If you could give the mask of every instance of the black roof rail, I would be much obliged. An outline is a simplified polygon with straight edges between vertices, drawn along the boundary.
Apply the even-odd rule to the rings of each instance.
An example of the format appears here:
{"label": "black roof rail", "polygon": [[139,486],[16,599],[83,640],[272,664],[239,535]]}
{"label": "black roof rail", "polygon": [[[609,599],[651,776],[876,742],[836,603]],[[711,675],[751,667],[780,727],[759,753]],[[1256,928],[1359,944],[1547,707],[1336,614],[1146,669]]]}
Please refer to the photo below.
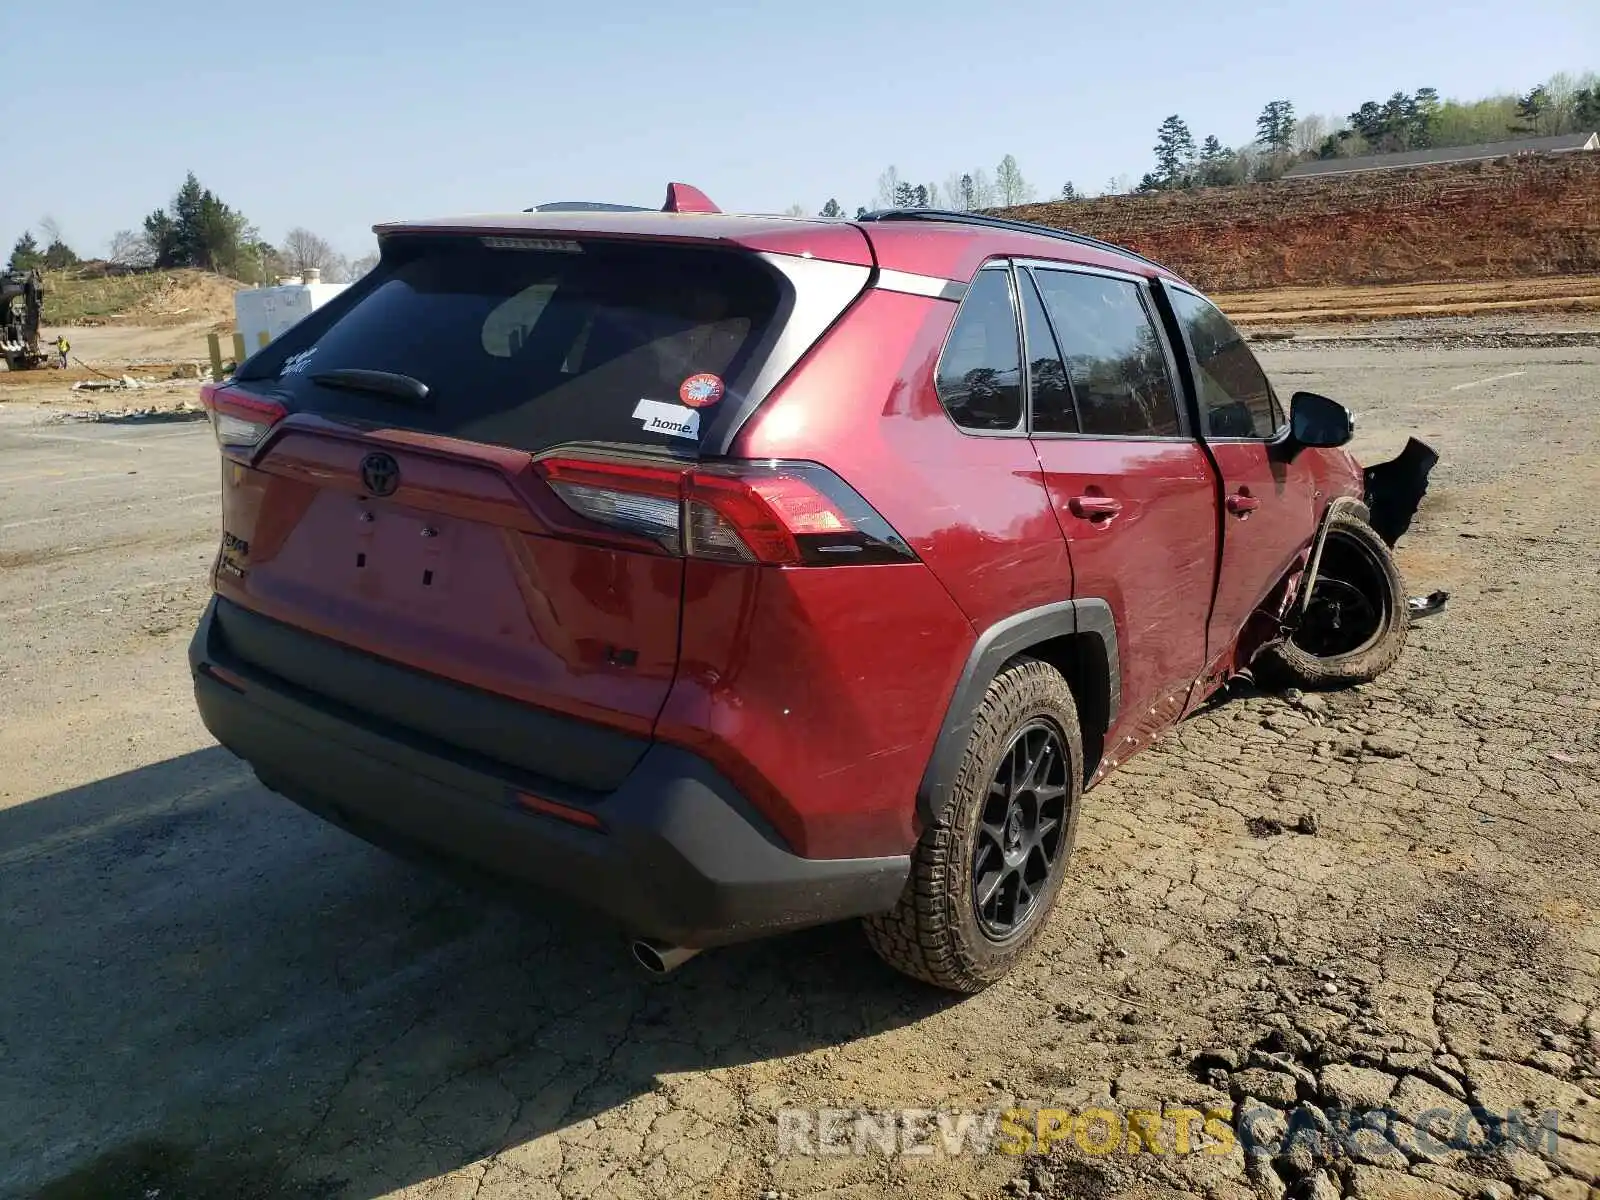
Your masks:
{"label": "black roof rail", "polygon": [[611,211],[622,212],[653,211],[636,206],[599,202],[573,201],[561,201],[541,204],[522,210],[529,213],[542,212],[588,212]]}
{"label": "black roof rail", "polygon": [[1070,230],[1017,220],[990,216],[966,211],[925,208],[898,208],[874,211],[860,216],[856,220],[868,222],[927,220],[972,225],[1050,237],[1132,258],[1162,271],[1169,271],[1165,266],[1130,249]]}

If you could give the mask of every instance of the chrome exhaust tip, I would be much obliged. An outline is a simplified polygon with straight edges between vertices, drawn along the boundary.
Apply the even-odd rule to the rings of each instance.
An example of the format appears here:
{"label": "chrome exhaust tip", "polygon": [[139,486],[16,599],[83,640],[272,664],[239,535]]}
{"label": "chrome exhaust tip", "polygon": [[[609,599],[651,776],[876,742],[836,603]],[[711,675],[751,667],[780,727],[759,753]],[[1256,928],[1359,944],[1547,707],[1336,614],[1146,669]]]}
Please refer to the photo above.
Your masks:
{"label": "chrome exhaust tip", "polygon": [[701,952],[697,949],[678,946],[652,939],[642,938],[633,940],[630,946],[632,957],[643,970],[652,975],[663,976],[675,970]]}

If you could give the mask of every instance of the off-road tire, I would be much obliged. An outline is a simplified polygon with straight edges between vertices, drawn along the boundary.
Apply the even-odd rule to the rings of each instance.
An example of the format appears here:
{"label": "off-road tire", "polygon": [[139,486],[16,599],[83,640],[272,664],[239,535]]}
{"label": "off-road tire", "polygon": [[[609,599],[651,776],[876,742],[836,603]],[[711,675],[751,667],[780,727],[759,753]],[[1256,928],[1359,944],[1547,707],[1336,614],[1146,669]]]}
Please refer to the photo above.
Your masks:
{"label": "off-road tire", "polygon": [[1380,626],[1373,638],[1352,652],[1321,658],[1298,646],[1292,636],[1265,649],[1257,663],[1261,677],[1277,684],[1311,690],[1329,689],[1370,682],[1393,666],[1403,651],[1409,626],[1409,613],[1405,588],[1389,548],[1369,525],[1350,513],[1337,513],[1330,519],[1323,561],[1327,565],[1328,551],[1338,539],[1345,539],[1347,546],[1367,555],[1386,594],[1380,597],[1383,609]]}
{"label": "off-road tire", "polygon": [[[1082,738],[1074,699],[1066,680],[1052,665],[1022,656],[1005,665],[989,686],[975,714],[972,733],[948,801],[939,817],[925,830],[912,854],[911,874],[894,910],[864,920],[868,942],[887,963],[908,975],[946,989],[974,994],[1001,979],[1028,951],[1055,905],[1072,853],[1081,799],[1083,771]],[[1034,719],[1044,719],[1058,731],[1067,754],[1064,832],[1047,881],[1017,932],[1000,944],[982,932],[974,906],[972,876],[979,817],[1003,755],[1016,733]]]}

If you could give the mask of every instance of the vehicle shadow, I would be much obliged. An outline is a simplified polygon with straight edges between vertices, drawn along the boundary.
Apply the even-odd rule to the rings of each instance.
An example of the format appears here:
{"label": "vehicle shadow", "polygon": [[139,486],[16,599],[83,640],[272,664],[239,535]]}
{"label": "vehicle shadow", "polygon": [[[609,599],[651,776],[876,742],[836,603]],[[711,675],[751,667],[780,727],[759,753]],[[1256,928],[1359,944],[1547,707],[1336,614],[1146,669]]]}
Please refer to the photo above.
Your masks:
{"label": "vehicle shadow", "polygon": [[375,1196],[554,1134],[658,1091],[683,1086],[733,1102],[726,1077],[688,1077],[858,1039],[930,1016],[955,999],[904,980],[879,964],[851,925],[706,953],[660,982],[644,976],[629,962],[620,933],[565,905],[514,903],[393,859],[266,792],[231,754],[213,747],[0,811],[0,1195],[48,1197]]}

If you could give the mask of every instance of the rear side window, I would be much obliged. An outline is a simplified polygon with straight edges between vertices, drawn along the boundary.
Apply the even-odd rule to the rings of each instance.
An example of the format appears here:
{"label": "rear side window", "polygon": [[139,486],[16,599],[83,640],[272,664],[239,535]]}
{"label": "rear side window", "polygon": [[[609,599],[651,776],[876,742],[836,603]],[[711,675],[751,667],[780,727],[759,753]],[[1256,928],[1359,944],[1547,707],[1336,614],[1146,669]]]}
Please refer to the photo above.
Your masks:
{"label": "rear side window", "polygon": [[1019,276],[1029,368],[1031,427],[1037,433],[1076,433],[1080,429],[1061,354],[1036,288],[1028,274],[1024,272]]}
{"label": "rear side window", "polygon": [[988,269],[979,272],[963,301],[940,358],[936,374],[937,390],[941,401],[957,425],[977,430],[1011,430],[1020,427],[1022,412],[1021,387],[1021,353],[1009,271]]}
{"label": "rear side window", "polygon": [[1139,285],[1129,280],[1060,270],[1039,270],[1034,272],[1063,352],[1083,434],[1106,436],[1176,436],[1180,434],[1174,391],[1163,348]]}
{"label": "rear side window", "polygon": [[[585,242],[576,250],[489,248],[473,238],[430,240],[400,250],[385,279],[283,367],[275,389],[292,408],[357,423],[414,429],[537,452],[566,442],[596,441],[666,447],[693,453],[712,412],[683,404],[681,394],[722,404],[731,380],[742,371],[777,313],[781,299],[778,281],[750,257],[707,249]],[[318,382],[318,376],[343,370],[386,372],[420,380],[429,391],[422,401]]]}
{"label": "rear side window", "polygon": [[1190,345],[1196,364],[1196,386],[1207,437],[1272,438],[1284,421],[1265,375],[1238,332],[1214,305],[1190,293],[1174,289],[1170,293],[1174,310]]}

